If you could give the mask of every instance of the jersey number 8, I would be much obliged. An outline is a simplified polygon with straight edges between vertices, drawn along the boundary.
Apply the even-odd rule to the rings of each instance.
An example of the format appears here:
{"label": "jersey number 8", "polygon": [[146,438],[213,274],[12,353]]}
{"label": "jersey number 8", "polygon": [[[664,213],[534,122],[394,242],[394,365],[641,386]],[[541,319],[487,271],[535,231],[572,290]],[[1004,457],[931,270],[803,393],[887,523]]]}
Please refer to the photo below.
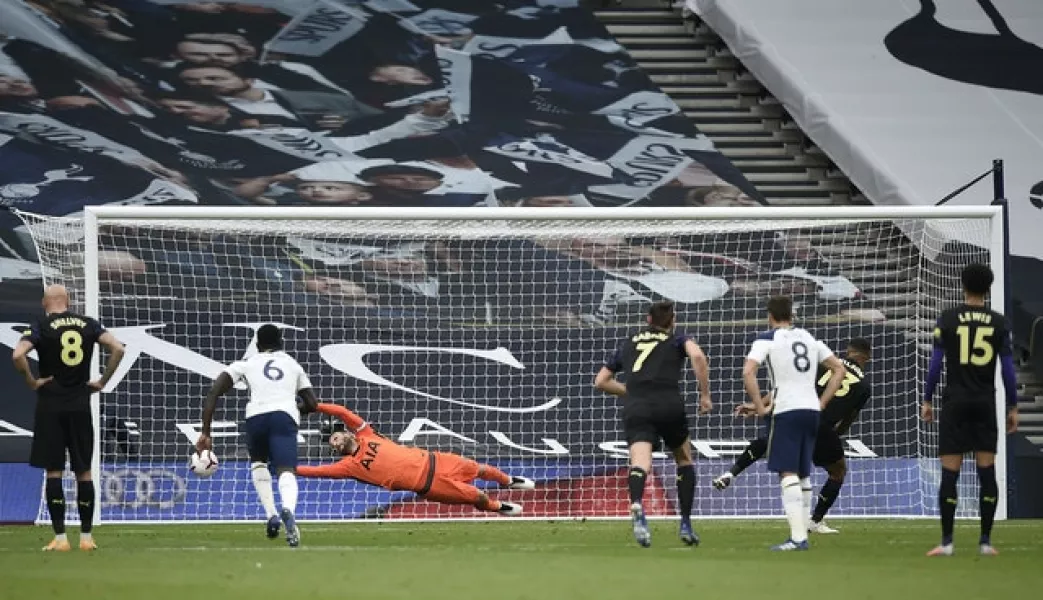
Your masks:
{"label": "jersey number 8", "polygon": [[77,366],[82,363],[84,356],[82,345],[82,337],[80,333],[74,330],[64,331],[60,337],[61,349],[60,357],[63,363],[68,366],[73,367]]}
{"label": "jersey number 8", "polygon": [[810,370],[811,366],[811,362],[808,351],[807,345],[802,342],[798,341],[792,344],[792,349],[794,356],[793,363],[796,370],[801,373],[804,373]]}

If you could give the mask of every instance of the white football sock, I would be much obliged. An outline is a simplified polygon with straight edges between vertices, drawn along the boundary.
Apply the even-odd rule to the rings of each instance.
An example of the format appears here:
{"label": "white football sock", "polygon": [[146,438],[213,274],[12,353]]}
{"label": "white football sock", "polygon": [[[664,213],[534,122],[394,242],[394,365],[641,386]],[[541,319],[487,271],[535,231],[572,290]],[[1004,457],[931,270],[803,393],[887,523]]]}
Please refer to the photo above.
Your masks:
{"label": "white football sock", "polygon": [[808,534],[801,490],[800,479],[796,476],[791,475],[782,478],[781,482],[783,507],[791,530],[790,540],[798,543],[806,541]]}
{"label": "white football sock", "polygon": [[257,494],[264,509],[267,520],[277,515],[271,474],[268,469],[267,463],[255,462],[251,464],[251,477]]}
{"label": "white football sock", "polygon": [[291,471],[283,472],[279,475],[278,484],[281,502],[283,509],[287,509],[294,513],[296,505],[298,493],[298,485],[295,476]]}
{"label": "white football sock", "polygon": [[811,520],[813,492],[810,477],[800,478],[803,508],[805,519],[805,529],[810,528],[812,520]]}

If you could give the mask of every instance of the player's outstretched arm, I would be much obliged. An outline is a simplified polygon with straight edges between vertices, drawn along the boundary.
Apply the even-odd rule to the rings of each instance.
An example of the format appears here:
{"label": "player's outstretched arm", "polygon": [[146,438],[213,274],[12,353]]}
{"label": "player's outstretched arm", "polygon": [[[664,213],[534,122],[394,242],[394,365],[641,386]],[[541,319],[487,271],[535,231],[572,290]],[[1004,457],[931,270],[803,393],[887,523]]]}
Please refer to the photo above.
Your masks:
{"label": "player's outstretched arm", "polygon": [[840,387],[846,374],[846,369],[843,364],[836,356],[832,354],[822,362],[822,365],[831,370],[831,377],[820,397],[820,408],[824,409],[833,398]]}
{"label": "player's outstretched arm", "polygon": [[594,387],[599,390],[613,395],[622,397],[626,395],[626,386],[615,379],[615,373],[607,367],[603,366],[596,376],[594,383]]}
{"label": "player's outstretched arm", "polygon": [[705,414],[711,411],[713,407],[709,381],[709,369],[708,358],[699,345],[689,339],[684,342],[684,349],[692,364],[692,369],[696,376],[699,385],[700,397],[700,414]]}
{"label": "player's outstretched arm", "polygon": [[331,464],[314,466],[301,465],[296,468],[296,475],[308,478],[321,478],[342,479],[350,477],[350,471],[348,467],[339,462]]}
{"label": "player's outstretched arm", "polygon": [[201,432],[196,444],[197,450],[201,451],[207,449],[212,449],[212,444],[210,435],[213,416],[215,411],[218,398],[226,393],[233,388],[234,384],[232,377],[226,372],[222,372],[214,382],[204,402]]}
{"label": "player's outstretched arm", "polygon": [[356,432],[367,426],[367,424],[361,417],[344,407],[328,403],[317,403],[316,408],[317,412],[339,418],[351,431]]}
{"label": "player's outstretched arm", "polygon": [[115,373],[119,366],[125,353],[124,345],[113,335],[106,330],[98,339],[98,343],[109,352],[109,357],[106,363],[106,367],[100,379],[92,381],[88,384],[91,389],[97,392],[101,392],[105,387]]}
{"label": "player's outstretched arm", "polygon": [[28,387],[33,390],[37,390],[51,380],[51,378],[36,378],[29,365],[27,358],[28,354],[34,349],[34,343],[27,337],[23,337],[16,346],[13,352],[12,357],[16,370],[22,375]]}

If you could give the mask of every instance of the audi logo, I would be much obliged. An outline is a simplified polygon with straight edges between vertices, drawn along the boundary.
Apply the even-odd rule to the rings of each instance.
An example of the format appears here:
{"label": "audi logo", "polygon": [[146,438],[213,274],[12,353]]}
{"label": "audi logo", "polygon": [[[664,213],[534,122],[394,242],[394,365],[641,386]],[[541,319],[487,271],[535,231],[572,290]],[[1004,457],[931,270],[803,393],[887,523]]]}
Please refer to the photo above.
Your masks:
{"label": "audi logo", "polygon": [[185,478],[172,471],[160,469],[147,470],[131,469],[120,469],[102,473],[100,488],[102,505],[134,509],[145,507],[169,509],[184,501],[187,490],[187,484]]}

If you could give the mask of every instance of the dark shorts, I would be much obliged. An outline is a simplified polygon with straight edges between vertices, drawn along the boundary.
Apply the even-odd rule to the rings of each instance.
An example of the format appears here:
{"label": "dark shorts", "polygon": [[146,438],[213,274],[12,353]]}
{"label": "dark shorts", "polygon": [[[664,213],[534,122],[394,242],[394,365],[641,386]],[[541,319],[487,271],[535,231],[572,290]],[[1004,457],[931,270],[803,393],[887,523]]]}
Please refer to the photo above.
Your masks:
{"label": "dark shorts", "polygon": [[815,444],[819,426],[819,412],[815,410],[793,410],[772,416],[768,447],[768,470],[777,473],[795,473],[801,477],[807,477],[811,474]]}
{"label": "dark shorts", "polygon": [[938,456],[951,455],[960,455],[970,452],[997,452],[998,432],[996,410],[996,400],[992,395],[985,398],[965,398],[955,397],[944,400],[940,414]]}
{"label": "dark shorts", "polygon": [[655,448],[661,439],[666,448],[673,450],[682,446],[689,437],[689,428],[683,403],[679,400],[659,401],[649,401],[639,398],[627,398],[623,413],[623,422],[625,435],[628,446],[636,442],[650,442]]}
{"label": "dark shorts", "polygon": [[845,458],[843,441],[835,429],[824,424],[820,423],[813,451],[812,461],[815,466],[825,468]]}
{"label": "dark shorts", "polygon": [[90,470],[94,448],[94,430],[90,410],[60,410],[48,408],[42,400],[37,403],[30,459],[31,466],[51,471],[65,471],[67,455],[71,470],[77,475]]}
{"label": "dark shorts", "polygon": [[295,469],[298,461],[297,447],[298,426],[290,415],[282,411],[275,411],[249,417],[245,423],[248,450],[251,462],[266,462],[276,469]]}
{"label": "dark shorts", "polygon": [[[814,466],[825,468],[845,458],[843,442],[839,434],[832,428],[827,425],[820,423],[812,455],[812,461]],[[766,430],[762,436],[750,442],[749,449],[752,459],[758,460],[767,455],[769,434]]]}

